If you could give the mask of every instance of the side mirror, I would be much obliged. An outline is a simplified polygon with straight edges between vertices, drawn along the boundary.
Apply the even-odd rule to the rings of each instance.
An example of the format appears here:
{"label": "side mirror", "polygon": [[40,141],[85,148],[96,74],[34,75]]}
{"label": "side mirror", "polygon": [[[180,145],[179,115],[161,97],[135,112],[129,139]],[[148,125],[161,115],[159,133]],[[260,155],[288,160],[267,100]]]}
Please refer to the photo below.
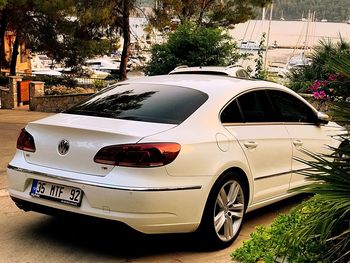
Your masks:
{"label": "side mirror", "polygon": [[318,112],[317,115],[317,119],[319,124],[327,124],[329,121],[329,116],[326,114],[322,112]]}

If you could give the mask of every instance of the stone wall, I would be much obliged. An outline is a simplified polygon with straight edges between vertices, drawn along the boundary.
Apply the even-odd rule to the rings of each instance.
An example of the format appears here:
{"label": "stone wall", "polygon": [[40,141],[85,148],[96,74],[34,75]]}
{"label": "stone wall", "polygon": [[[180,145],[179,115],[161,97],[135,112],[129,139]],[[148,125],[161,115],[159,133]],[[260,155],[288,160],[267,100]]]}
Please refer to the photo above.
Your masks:
{"label": "stone wall", "polygon": [[14,109],[19,107],[18,98],[17,90],[18,82],[22,81],[22,78],[18,76],[10,76],[9,79],[9,83],[8,87],[1,87],[0,91],[1,107],[1,108],[6,109]]}
{"label": "stone wall", "polygon": [[40,96],[35,96],[31,97],[30,102],[30,110],[36,111],[47,112],[60,112],[69,108],[81,101],[92,95],[91,93],[85,93],[87,94],[82,94],[62,95]]}
{"label": "stone wall", "polygon": [[10,100],[9,89],[8,87],[0,87],[0,108],[9,109],[13,108],[12,107],[10,104]]}
{"label": "stone wall", "polygon": [[[45,96],[44,87],[45,82],[31,81],[29,88],[29,109],[33,111],[50,112],[60,112],[69,108],[93,94],[94,93],[85,93],[61,95],[49,95]],[[21,77],[16,76],[14,77],[10,77],[10,82],[8,87],[0,87],[1,108],[6,109],[15,109],[21,106],[21,103],[18,103],[18,97],[17,90],[18,82],[22,81]]]}
{"label": "stone wall", "polygon": [[29,109],[33,111],[50,112],[60,112],[69,108],[83,100],[92,95],[93,93],[76,94],[56,95],[45,95],[44,88],[44,82],[32,81],[30,84],[30,98]]}

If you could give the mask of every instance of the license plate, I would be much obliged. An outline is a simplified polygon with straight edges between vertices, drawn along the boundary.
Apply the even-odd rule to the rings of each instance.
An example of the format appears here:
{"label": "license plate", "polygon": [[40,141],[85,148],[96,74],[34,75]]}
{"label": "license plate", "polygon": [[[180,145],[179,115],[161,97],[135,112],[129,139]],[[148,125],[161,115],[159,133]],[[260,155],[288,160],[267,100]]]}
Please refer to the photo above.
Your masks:
{"label": "license plate", "polygon": [[83,193],[81,189],[63,185],[55,184],[38,180],[33,180],[32,186],[31,188],[30,195],[34,197],[42,198],[58,202],[75,206],[80,206],[82,198]]}

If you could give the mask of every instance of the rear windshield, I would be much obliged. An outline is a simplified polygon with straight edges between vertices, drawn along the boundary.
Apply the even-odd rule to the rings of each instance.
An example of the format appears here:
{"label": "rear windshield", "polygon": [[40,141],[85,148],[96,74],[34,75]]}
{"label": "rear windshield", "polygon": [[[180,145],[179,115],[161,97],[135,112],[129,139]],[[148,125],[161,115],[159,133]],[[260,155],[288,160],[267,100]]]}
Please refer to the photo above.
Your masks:
{"label": "rear windshield", "polygon": [[203,104],[208,99],[208,95],[200,91],[188,88],[156,84],[122,84],[107,88],[89,98],[88,100],[80,103],[64,112],[64,113],[121,119],[150,122],[173,124],[179,124],[187,118]]}

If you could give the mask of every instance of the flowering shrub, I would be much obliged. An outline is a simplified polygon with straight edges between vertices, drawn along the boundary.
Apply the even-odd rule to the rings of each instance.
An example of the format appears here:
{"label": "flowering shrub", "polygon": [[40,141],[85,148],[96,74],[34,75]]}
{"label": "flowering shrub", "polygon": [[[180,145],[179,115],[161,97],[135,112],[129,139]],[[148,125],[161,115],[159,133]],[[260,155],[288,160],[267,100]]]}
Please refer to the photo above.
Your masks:
{"label": "flowering shrub", "polygon": [[330,100],[328,99],[334,100],[335,96],[343,97],[345,100],[348,96],[349,95],[345,93],[342,90],[345,83],[344,80],[344,76],[343,76],[339,74],[329,74],[326,80],[315,80],[312,84],[308,91],[312,92],[315,99],[320,100]]}
{"label": "flowering shrub", "polygon": [[319,100],[323,100],[328,99],[328,95],[326,94],[327,82],[328,81],[325,81],[315,80],[312,85],[310,89],[313,93],[314,98]]}

